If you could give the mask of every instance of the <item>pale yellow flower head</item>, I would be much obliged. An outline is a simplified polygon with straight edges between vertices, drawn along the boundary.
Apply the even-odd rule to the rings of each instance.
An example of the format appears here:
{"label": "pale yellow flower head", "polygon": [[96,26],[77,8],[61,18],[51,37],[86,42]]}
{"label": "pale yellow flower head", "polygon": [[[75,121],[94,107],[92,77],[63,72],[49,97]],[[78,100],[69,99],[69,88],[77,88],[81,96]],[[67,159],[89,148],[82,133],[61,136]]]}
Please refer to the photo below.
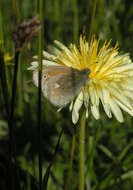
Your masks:
{"label": "pale yellow flower head", "polygon": [[[80,36],[80,44],[78,49],[75,44],[71,44],[68,48],[61,43],[55,40],[56,48],[52,48],[53,54],[50,54],[44,51],[43,53],[45,60],[43,60],[43,65],[58,64],[64,65],[81,70],[86,68],[90,69],[89,79],[86,85],[79,94],[70,106],[70,110],[72,111],[72,119],[73,123],[77,122],[79,118],[79,111],[83,103],[87,111],[86,112],[86,117],[88,117],[88,109],[90,109],[95,119],[100,119],[99,106],[101,101],[105,112],[110,119],[113,114],[119,122],[123,122],[123,117],[121,109],[133,116],[133,63],[130,58],[128,53],[123,55],[118,52],[118,46],[117,42],[114,48],[111,47],[110,42],[105,42],[100,48],[99,45],[100,40],[93,37],[89,44],[85,39],[85,37]],[[32,66],[30,69],[34,70],[37,66],[39,64],[35,61],[36,62],[32,62]]]}

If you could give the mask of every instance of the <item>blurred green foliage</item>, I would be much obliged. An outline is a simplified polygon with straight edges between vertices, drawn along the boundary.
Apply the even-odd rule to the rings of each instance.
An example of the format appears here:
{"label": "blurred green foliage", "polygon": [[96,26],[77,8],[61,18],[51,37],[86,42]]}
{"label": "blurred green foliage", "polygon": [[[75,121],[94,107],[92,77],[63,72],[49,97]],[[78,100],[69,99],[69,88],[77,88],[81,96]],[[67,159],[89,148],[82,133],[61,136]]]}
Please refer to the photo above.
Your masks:
{"label": "blurred green foliage", "polygon": [[[101,108],[101,117],[100,121],[96,121],[90,113],[87,121],[86,134],[86,157],[85,168],[86,190],[131,190],[133,187],[133,125],[132,127],[133,119],[124,113],[125,122],[121,124],[114,119],[108,119]],[[38,185],[38,160],[37,156],[38,152],[37,121],[37,113],[38,91],[32,82],[32,74],[27,70],[32,60],[32,56],[37,54],[38,50],[38,43],[36,37],[21,51],[17,86],[17,98],[15,112],[15,121],[14,132],[16,148],[17,165],[19,176],[17,180],[20,189],[37,189]],[[61,139],[60,147],[56,156],[56,159],[52,168],[48,184],[48,190],[59,190],[63,189],[67,190],[67,182],[70,154],[72,144],[72,136],[76,135],[76,140],[71,180],[71,189],[76,190],[78,186],[77,178],[78,162],[78,123],[75,127],[71,121],[71,115],[68,110],[68,106],[60,112],[56,112],[57,109],[50,104],[44,97],[42,100],[42,146],[43,176],[49,163],[53,157],[55,146],[57,142],[59,134],[63,127],[64,133]],[[89,38],[90,25],[93,6],[93,0],[64,0],[46,0],[44,3],[44,49],[56,39],[61,41],[67,45],[74,42],[78,44],[79,35],[85,30],[87,38]],[[112,45],[118,41],[121,52],[129,52],[133,59],[133,2],[129,0],[97,0],[96,14],[93,25],[93,32],[103,41],[112,39]],[[5,62],[7,79],[8,95],[7,99],[10,100],[11,96],[11,87],[14,65],[14,48],[12,38],[12,33],[20,22],[37,14],[38,10],[38,4],[37,0],[0,0],[0,48],[4,50],[4,55],[8,54],[12,58]],[[3,95],[2,87],[0,84],[0,175],[0,190],[8,189],[6,184],[8,157],[8,133],[6,112]]]}

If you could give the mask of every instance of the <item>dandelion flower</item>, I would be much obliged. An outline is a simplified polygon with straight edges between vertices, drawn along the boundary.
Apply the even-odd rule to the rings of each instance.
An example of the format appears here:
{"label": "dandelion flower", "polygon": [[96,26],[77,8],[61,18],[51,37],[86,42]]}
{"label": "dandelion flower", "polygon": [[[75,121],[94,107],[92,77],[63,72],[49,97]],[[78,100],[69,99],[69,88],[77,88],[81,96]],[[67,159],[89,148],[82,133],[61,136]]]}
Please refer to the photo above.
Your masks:
{"label": "dandelion flower", "polygon": [[[71,103],[70,108],[72,112],[72,120],[74,124],[78,121],[80,109],[84,103],[86,110],[86,117],[88,117],[88,112],[89,106],[95,119],[100,119],[99,106],[101,102],[105,112],[110,119],[112,115],[112,113],[119,122],[123,122],[122,109],[133,117],[133,63],[130,58],[128,54],[120,54],[118,50],[118,43],[116,43],[115,48],[111,47],[111,41],[104,43],[100,48],[99,45],[100,40],[93,37],[89,43],[84,39],[86,38],[80,35],[80,44],[79,48],[74,44],[72,44],[68,47],[57,41],[55,41],[56,47],[52,47],[53,54],[50,54],[44,50],[43,54],[44,58],[43,65],[57,65],[55,64],[63,65],[74,68],[79,70],[88,69],[90,70],[90,74],[88,75],[89,79],[84,88],[81,89],[75,100]],[[38,67],[38,62],[34,61],[29,69],[34,70]],[[37,59],[36,55],[34,58]]]}

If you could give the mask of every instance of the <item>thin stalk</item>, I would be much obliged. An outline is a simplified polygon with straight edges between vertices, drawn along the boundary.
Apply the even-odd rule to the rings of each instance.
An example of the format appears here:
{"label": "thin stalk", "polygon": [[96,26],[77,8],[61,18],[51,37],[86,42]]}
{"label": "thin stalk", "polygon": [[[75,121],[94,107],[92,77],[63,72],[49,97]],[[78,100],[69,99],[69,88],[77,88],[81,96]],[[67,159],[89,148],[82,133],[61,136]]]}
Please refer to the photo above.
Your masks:
{"label": "thin stalk", "polygon": [[34,15],[37,15],[38,13],[38,0],[35,0],[34,3]]}
{"label": "thin stalk", "polygon": [[7,121],[9,118],[9,94],[7,82],[7,78],[5,65],[4,60],[4,40],[3,25],[3,20],[1,8],[0,9],[0,74],[2,89],[3,96],[5,105],[6,112],[7,116]]}
{"label": "thin stalk", "polygon": [[[15,190],[16,188],[16,178],[15,174],[17,174],[16,159],[16,151],[15,138],[13,133],[14,129],[14,120],[15,102],[16,97],[17,81],[18,69],[19,59],[20,51],[15,50],[15,57],[14,62],[15,62],[13,78],[12,90],[11,97],[11,104],[9,116],[8,122],[9,130],[9,177],[11,185],[10,188],[11,190]],[[17,25],[20,21],[20,17],[18,5],[18,1],[16,0],[14,0],[12,1],[13,5],[13,9],[15,14],[15,19],[16,17]]]}
{"label": "thin stalk", "polygon": [[[8,101],[9,103],[9,98],[11,95],[11,87],[10,83],[9,76],[7,69],[7,67],[6,67],[4,62],[4,57],[3,59],[3,65],[0,66],[4,68],[2,70],[1,72],[4,78],[3,84],[4,83],[5,83],[4,86],[4,88],[7,88],[7,93],[8,96],[5,96],[4,94],[4,98],[6,105]],[[3,18],[2,11],[2,7],[0,7],[0,50],[3,55],[3,58],[5,54],[5,45],[6,43],[7,47],[9,47],[8,45],[8,41],[7,43],[8,39],[6,34],[5,37],[6,35],[6,39],[4,39],[4,27]],[[9,118],[9,113],[7,113],[8,115]],[[5,91],[6,89],[2,89]],[[7,105],[6,108],[7,110]]]}
{"label": "thin stalk", "polygon": [[21,52],[17,51],[15,53],[15,65],[14,72],[13,81],[12,90],[11,105],[11,109],[8,123],[9,127],[9,162],[10,172],[9,176],[10,174],[11,186],[11,190],[15,190],[15,176],[12,174],[13,170],[12,160],[14,157],[14,163],[16,159],[14,156],[13,151],[14,145],[13,132],[14,118],[15,102],[16,92],[16,88],[18,68],[19,53]]}
{"label": "thin stalk", "polygon": [[68,174],[67,182],[66,189],[67,190],[72,188],[71,184],[73,183],[71,183],[72,181],[71,182],[72,176],[72,168],[74,155],[75,149],[76,140],[75,131],[73,132],[72,141],[70,155],[69,167]]}
{"label": "thin stalk", "polygon": [[59,135],[57,143],[55,147],[55,150],[52,158],[47,169],[46,170],[45,174],[43,178],[43,190],[47,190],[47,186],[49,177],[51,170],[51,168],[55,162],[57,152],[58,152],[61,139],[61,138],[63,134],[63,127]]}
{"label": "thin stalk", "polygon": [[84,188],[85,184],[85,175],[84,177],[85,172],[85,168],[84,164],[85,160],[85,134],[86,118],[86,111],[84,111],[81,118],[79,133],[79,188],[77,189],[82,190],[86,189]]}
{"label": "thin stalk", "polygon": [[74,42],[77,43],[78,42],[79,28],[79,24],[78,9],[78,4],[77,0],[73,0],[73,12],[74,16],[73,23],[73,32]]}
{"label": "thin stalk", "polygon": [[97,126],[97,128],[94,138],[93,136],[92,146],[91,144],[91,149],[88,159],[87,157],[88,163],[87,169],[86,172],[87,174],[89,170],[90,176],[90,185],[91,183],[92,178],[94,181],[95,179],[95,184],[98,184],[98,182],[95,176],[94,167],[94,160],[96,151],[96,147],[101,133],[100,134],[102,125],[101,122],[99,126]]}
{"label": "thin stalk", "polygon": [[7,121],[9,118],[9,97],[8,99],[9,96],[7,82],[6,74],[4,60],[4,54],[0,49],[0,74],[1,82],[3,97],[5,105],[6,113],[7,117]]}
{"label": "thin stalk", "polygon": [[24,63],[24,60],[22,58],[23,54],[24,53],[21,53],[19,61],[18,72],[18,82],[19,86],[17,94],[18,95],[17,102],[17,113],[20,115],[24,114],[23,113],[23,109],[24,103],[23,102],[24,98],[24,94],[23,81],[24,83],[23,78],[23,72],[22,67],[23,69],[23,64],[21,64],[22,59],[23,61]]}
{"label": "thin stalk", "polygon": [[39,33],[39,37],[38,39],[39,45],[38,50],[39,50],[38,54],[39,58],[39,65],[38,69],[39,73],[38,78],[39,83],[38,94],[38,145],[39,149],[38,153],[39,165],[39,190],[42,190],[42,162],[41,149],[42,145],[41,130],[41,86],[42,70],[42,58],[43,42],[43,0],[39,0],[39,13],[40,19],[42,26]]}
{"label": "thin stalk", "polygon": [[61,14],[60,7],[60,2],[61,1],[58,0],[54,1],[54,15],[53,16],[56,21],[56,28],[55,29],[56,39],[61,40],[61,23],[60,25],[61,21],[61,17],[60,12]]}
{"label": "thin stalk", "polygon": [[0,46],[2,53],[4,50],[4,38],[3,29],[3,25],[2,14],[1,7],[0,10]]}
{"label": "thin stalk", "polygon": [[97,0],[94,0],[93,3],[93,7],[92,14],[90,27],[89,38],[89,43],[90,41],[93,33],[94,27],[94,22],[96,10],[96,6]]}
{"label": "thin stalk", "polygon": [[13,8],[14,15],[16,20],[16,23],[19,24],[20,22],[20,16],[19,5],[18,0],[12,0]]}

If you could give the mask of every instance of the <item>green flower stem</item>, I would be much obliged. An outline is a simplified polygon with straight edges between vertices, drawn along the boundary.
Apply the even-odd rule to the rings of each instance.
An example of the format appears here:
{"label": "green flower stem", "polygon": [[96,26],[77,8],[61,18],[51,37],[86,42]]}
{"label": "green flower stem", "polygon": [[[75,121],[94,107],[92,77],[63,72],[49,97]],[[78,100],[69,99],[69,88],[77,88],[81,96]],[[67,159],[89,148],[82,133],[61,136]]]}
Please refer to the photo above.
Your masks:
{"label": "green flower stem", "polygon": [[40,30],[39,35],[38,41],[39,45],[38,49],[39,65],[38,69],[39,71],[38,82],[39,80],[38,96],[38,111],[37,115],[38,119],[38,146],[39,150],[38,152],[39,168],[39,190],[42,190],[42,157],[41,153],[42,149],[41,151],[42,144],[41,129],[41,86],[42,70],[42,58],[43,42],[43,0],[39,0],[39,13],[40,19],[42,26]]}
{"label": "green flower stem", "polygon": [[65,189],[68,190],[68,189],[72,189],[72,180],[71,182],[72,176],[72,168],[74,155],[75,149],[76,140],[75,131],[73,133],[72,139],[71,150],[70,155],[69,168],[68,173],[67,184]]}
{"label": "green flower stem", "polygon": [[84,178],[85,169],[84,165],[85,159],[85,155],[84,157],[85,153],[85,146],[84,148],[85,144],[85,134],[86,118],[86,111],[84,111],[82,115],[81,122],[80,122],[79,137],[79,190],[84,190],[85,182],[85,176]]}

